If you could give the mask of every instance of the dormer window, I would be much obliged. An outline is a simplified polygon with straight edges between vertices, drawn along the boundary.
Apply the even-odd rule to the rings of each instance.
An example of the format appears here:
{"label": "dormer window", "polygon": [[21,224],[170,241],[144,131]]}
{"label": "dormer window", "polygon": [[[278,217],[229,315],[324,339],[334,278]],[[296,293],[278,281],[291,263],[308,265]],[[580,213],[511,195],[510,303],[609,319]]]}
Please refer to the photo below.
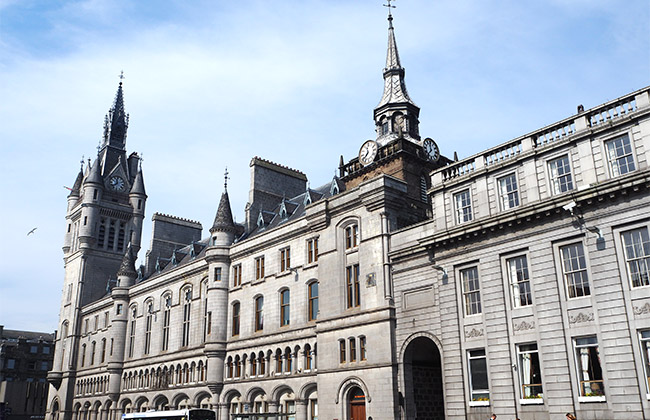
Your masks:
{"label": "dormer window", "polygon": [[263,216],[261,210],[258,216],[257,225],[260,229],[264,227],[264,221]]}
{"label": "dormer window", "polygon": [[282,203],[281,206],[279,213],[279,214],[282,219],[286,219],[288,216],[287,217],[287,212],[286,207],[284,203]]}
{"label": "dormer window", "polygon": [[309,193],[308,191],[305,195],[304,204],[306,206],[312,203],[312,201]]}
{"label": "dormer window", "polygon": [[335,177],[332,181],[331,187],[330,190],[330,195],[335,195],[339,194],[340,191],[338,185],[336,181],[336,179]]}

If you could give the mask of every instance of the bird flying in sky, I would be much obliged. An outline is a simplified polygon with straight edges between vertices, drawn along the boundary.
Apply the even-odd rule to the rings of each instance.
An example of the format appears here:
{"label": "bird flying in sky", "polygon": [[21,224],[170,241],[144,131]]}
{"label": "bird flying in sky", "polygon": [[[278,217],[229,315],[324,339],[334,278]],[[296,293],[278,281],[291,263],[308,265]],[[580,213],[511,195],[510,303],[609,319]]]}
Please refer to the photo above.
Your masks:
{"label": "bird flying in sky", "polygon": [[29,235],[34,233],[37,229],[37,227],[34,228],[27,233],[27,236],[29,236]]}

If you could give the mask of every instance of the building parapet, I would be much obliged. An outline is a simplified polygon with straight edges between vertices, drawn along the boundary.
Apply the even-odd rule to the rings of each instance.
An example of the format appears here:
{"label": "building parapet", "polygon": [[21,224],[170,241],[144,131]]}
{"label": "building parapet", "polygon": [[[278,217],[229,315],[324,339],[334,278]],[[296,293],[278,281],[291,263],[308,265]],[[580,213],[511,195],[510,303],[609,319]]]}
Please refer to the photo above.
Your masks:
{"label": "building parapet", "polygon": [[437,190],[444,184],[455,181],[482,170],[487,170],[502,163],[509,162],[531,151],[540,149],[552,145],[581,133],[605,127],[622,120],[626,117],[635,115],[638,111],[650,107],[650,86],[629,94],[542,128],[533,132],[517,138],[432,172],[432,190]]}

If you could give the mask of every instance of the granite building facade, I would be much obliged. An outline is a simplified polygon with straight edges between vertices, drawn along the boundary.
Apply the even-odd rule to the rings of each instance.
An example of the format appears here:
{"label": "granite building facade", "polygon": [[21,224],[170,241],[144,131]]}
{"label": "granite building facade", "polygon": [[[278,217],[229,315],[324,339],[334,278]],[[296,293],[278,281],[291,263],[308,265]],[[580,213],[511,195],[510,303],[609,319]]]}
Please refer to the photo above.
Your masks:
{"label": "granite building facade", "polygon": [[648,412],[647,352],[650,304],[645,302],[650,258],[647,155],[650,147],[650,104],[648,87],[458,162],[441,155],[436,142],[419,134],[419,109],[408,95],[390,14],[383,98],[374,110],[376,139],[360,144],[359,156],[347,162],[341,158],[338,175],[321,187],[310,189],[305,173],[256,157],[250,161],[251,183],[244,224],[234,223],[226,184],[209,235],[203,236],[200,222],[157,213],[153,214],[153,237],[143,265],[136,268],[146,197],[138,154],[125,152],[128,123],[121,84],[105,124],[104,142],[95,162],[81,169],[69,198],[64,247],[66,274],[48,408],[51,419],[117,420],[125,412],[204,406],[216,410],[219,419],[255,418],[253,413],[276,413],[276,417],[303,420],[330,419],[479,419],[493,413],[545,420],[570,410],[585,418],[643,418]]}
{"label": "granite building facade", "polygon": [[54,334],[28,331],[10,330],[0,324],[0,417],[21,420],[45,418],[48,385],[46,381],[47,373],[52,366]]}

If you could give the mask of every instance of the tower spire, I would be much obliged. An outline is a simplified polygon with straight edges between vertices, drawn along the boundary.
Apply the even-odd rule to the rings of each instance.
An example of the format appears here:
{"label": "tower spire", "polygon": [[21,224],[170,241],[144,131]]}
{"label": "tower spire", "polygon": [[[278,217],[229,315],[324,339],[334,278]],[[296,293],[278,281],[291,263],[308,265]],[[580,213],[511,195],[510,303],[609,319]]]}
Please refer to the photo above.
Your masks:
{"label": "tower spire", "polygon": [[405,83],[405,72],[401,64],[394,31],[393,18],[391,10],[396,7],[390,3],[396,0],[386,0],[387,4],[382,5],[388,8],[388,43],[386,57],[386,65],[383,71],[384,87],[382,98],[374,110],[374,117],[377,133],[377,141],[383,145],[398,137],[403,136],[419,142],[418,126],[419,108],[409,97]]}
{"label": "tower spire", "polygon": [[129,121],[129,115],[125,113],[123,93],[123,83],[124,75],[122,71],[119,77],[120,79],[117,92],[112,106],[109,110],[105,118],[104,127],[103,146],[109,145],[121,149],[125,148],[126,137]]}

